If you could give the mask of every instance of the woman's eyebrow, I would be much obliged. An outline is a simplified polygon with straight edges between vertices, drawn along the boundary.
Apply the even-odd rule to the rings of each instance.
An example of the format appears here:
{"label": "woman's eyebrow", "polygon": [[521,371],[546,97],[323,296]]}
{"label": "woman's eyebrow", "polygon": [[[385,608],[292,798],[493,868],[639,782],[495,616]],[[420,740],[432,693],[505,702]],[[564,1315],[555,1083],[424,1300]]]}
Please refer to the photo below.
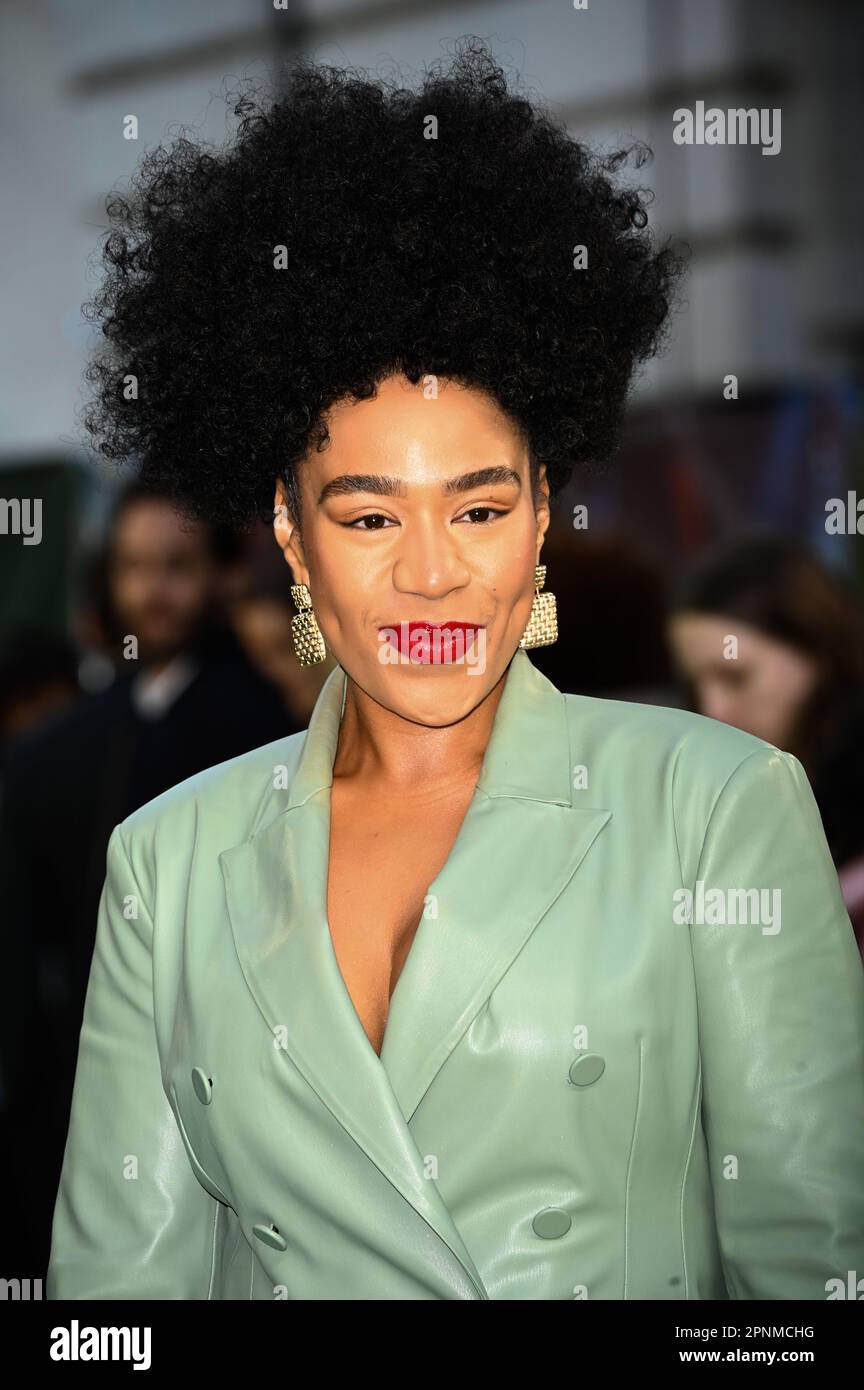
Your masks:
{"label": "woman's eyebrow", "polygon": [[[339,496],[359,492],[373,493],[379,495],[404,497],[406,493],[404,479],[386,475],[357,474],[344,474],[331,479],[322,489],[318,499],[319,505],[332,496]],[[514,484],[521,490],[521,478],[514,469],[504,466],[495,466],[471,471],[446,480],[442,484],[442,492],[446,495],[458,494],[484,485],[505,484]]]}

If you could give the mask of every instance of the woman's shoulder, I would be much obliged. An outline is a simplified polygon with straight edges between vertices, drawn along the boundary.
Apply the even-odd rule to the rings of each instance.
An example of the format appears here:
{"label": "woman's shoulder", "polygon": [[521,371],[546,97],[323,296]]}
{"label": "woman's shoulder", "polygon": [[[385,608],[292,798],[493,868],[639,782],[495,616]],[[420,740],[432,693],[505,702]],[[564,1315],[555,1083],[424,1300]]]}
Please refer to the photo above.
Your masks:
{"label": "woman's shoulder", "polygon": [[300,755],[307,730],[303,730],[283,737],[202,770],[178,783],[134,811],[121,822],[119,829],[123,840],[142,842],[155,839],[168,844],[180,837],[204,833],[236,843],[254,833],[264,814],[272,807],[274,793],[289,786]]}
{"label": "woman's shoulder", "polygon": [[566,695],[571,761],[580,774],[573,784],[584,788],[593,805],[610,809],[619,826],[649,843],[667,836],[686,871],[695,871],[710,826],[731,836],[739,848],[761,843],[782,824],[799,850],[805,839],[818,841],[822,827],[804,768],[794,756],[751,734],[708,717],[677,708],[608,699]]}
{"label": "woman's shoulder", "polygon": [[565,693],[572,752],[583,751],[599,771],[614,777],[616,771],[626,774],[638,771],[641,777],[666,776],[673,770],[677,779],[704,784],[709,789],[724,784],[743,763],[754,759],[756,763],[791,758],[773,745],[756,736],[715,719],[678,707]]}

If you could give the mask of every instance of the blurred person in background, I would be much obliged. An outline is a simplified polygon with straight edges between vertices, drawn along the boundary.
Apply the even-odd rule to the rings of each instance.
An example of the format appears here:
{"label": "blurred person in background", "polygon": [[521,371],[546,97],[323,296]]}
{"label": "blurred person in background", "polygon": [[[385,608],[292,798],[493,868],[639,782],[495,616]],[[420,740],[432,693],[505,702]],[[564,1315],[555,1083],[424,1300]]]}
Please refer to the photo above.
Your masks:
{"label": "blurred person in background", "polygon": [[280,593],[266,588],[251,588],[233,599],[227,615],[252,664],[278,689],[285,706],[300,727],[306,727],[325,680],[336,664],[332,657],[319,667],[303,668],[297,660],[291,626],[293,614]]}
{"label": "blurred person in background", "polygon": [[[37,978],[36,955],[31,935],[16,930],[10,916],[6,918],[9,928],[5,934],[0,997],[0,1184],[5,1192],[13,1191],[19,1168],[14,1161],[17,1134],[24,1132],[30,1099],[26,1088],[27,1066],[34,1040],[33,1020],[37,1015]],[[39,724],[79,697],[76,647],[68,639],[23,624],[6,635],[0,647],[0,756],[12,740]],[[18,1206],[13,1203],[4,1225],[3,1252],[8,1260],[20,1252],[28,1255],[17,1220]],[[0,781],[0,805],[4,789]]]}
{"label": "blurred person in background", "polygon": [[[58,1183],[108,839],[115,824],[161,792],[201,770],[300,729],[275,688],[252,665],[234,634],[220,617],[216,600],[222,566],[235,558],[216,528],[182,518],[168,498],[136,481],[126,486],[115,504],[101,573],[107,602],[97,625],[116,663],[117,675],[107,688],[80,698],[8,741],[4,751],[2,807],[0,811],[0,888],[5,906],[4,959],[18,962],[7,974],[10,997],[2,1034],[2,1104],[13,1166],[16,1191],[31,1195],[17,1206],[22,1221],[17,1240],[45,1266],[50,1240],[50,1214],[43,1196]],[[15,1244],[15,1234],[6,1230],[6,1249]],[[101,588],[90,571],[89,588]]]}
{"label": "blurred person in background", "polygon": [[19,626],[0,643],[0,743],[5,745],[7,741],[34,727],[79,696],[78,661],[74,645],[68,639],[28,626]]}
{"label": "blurred person in background", "polygon": [[544,551],[551,583],[559,594],[559,642],[536,653],[534,663],[560,690],[643,703],[670,705],[676,702],[676,690],[664,633],[666,610],[665,580],[657,563],[625,535],[594,536],[559,527],[547,534]]}
{"label": "blurred person in background", "polygon": [[291,596],[291,576],[278,549],[273,544],[272,531],[264,526],[252,530],[245,564],[235,584],[222,595],[226,616],[254,667],[278,689],[287,710],[301,729],[308,725],[315,703],[326,680],[336,663],[331,654],[323,663],[302,667],[297,658],[292,624],[294,606]]}
{"label": "blurred person in background", "polygon": [[698,712],[742,729],[798,757],[810,779],[860,947],[864,955],[864,619],[859,598],[847,580],[829,570],[802,545],[782,537],[755,535],[713,554],[683,581],[669,619],[669,641],[679,670],[687,686],[689,703]]}

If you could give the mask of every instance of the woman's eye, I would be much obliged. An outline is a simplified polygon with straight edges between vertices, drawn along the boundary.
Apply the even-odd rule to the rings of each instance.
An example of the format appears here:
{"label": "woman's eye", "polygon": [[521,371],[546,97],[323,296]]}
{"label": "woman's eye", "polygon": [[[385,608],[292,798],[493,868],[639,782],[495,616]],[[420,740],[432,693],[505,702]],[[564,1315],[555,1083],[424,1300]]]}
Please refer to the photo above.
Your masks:
{"label": "woman's eye", "polygon": [[[476,506],[460,516],[457,521],[469,521],[473,525],[488,525],[493,518],[506,515],[506,511],[485,506]],[[349,522],[339,523],[350,529],[379,530],[390,524],[392,520],[380,514],[371,513],[360,516]]]}
{"label": "woman's eye", "polygon": [[478,513],[486,513],[486,519],[482,519],[471,523],[481,525],[490,524],[489,518],[506,515],[506,511],[485,506],[479,506],[471,509],[462,515],[458,520],[462,520],[474,516],[476,517]]}
{"label": "woman's eye", "polygon": [[373,530],[382,529],[381,525],[377,524],[366,526],[360,524],[364,522],[381,523],[387,523],[389,519],[380,514],[365,514],[349,522],[340,524],[352,529],[366,529]]}

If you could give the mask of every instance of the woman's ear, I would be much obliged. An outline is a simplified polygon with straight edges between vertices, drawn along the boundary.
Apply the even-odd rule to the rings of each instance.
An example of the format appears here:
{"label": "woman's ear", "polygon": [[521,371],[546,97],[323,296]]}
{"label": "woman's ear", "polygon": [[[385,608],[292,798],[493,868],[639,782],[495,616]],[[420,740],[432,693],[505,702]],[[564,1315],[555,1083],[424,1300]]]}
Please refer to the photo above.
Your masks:
{"label": "woman's ear", "polygon": [[541,563],[539,558],[545,535],[551,520],[550,501],[550,490],[546,475],[546,467],[544,463],[540,468],[537,486],[537,500],[535,506],[535,512],[537,524],[537,564]]}
{"label": "woman's ear", "polygon": [[296,584],[308,584],[309,576],[297,525],[290,508],[282,481],[278,480],[275,487],[273,528],[276,541],[290,567]]}

